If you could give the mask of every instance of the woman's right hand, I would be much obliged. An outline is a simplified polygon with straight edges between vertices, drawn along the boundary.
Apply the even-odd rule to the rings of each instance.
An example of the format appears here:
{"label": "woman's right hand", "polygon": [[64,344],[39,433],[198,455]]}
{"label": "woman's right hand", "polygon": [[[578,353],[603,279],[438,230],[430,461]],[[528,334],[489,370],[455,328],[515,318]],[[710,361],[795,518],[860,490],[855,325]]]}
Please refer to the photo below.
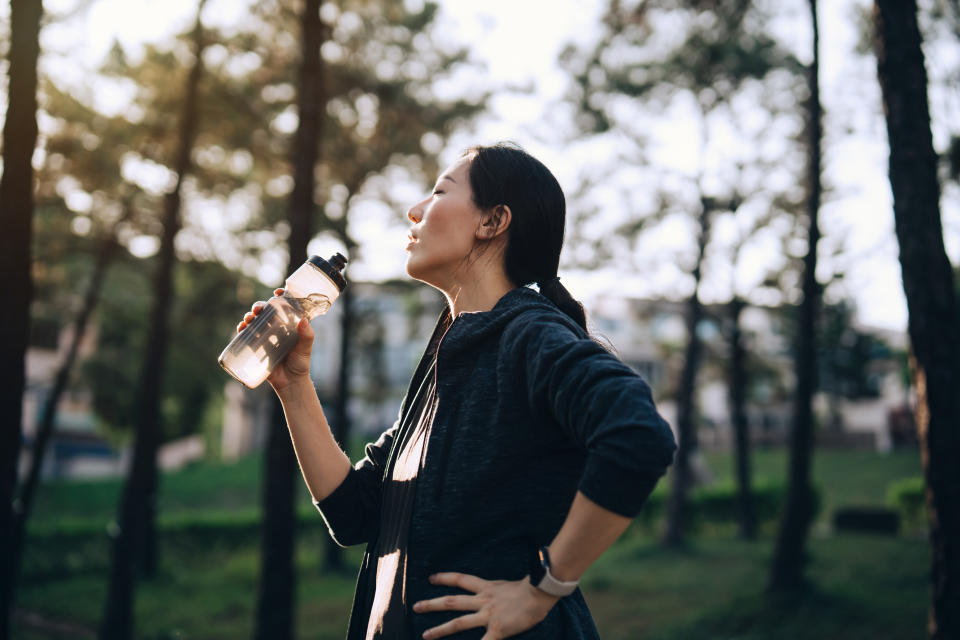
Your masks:
{"label": "woman's right hand", "polygon": [[[314,333],[307,318],[302,318],[298,325],[299,340],[291,351],[272,371],[267,380],[278,394],[285,388],[295,381],[305,379],[309,380],[310,359]],[[264,301],[258,301],[252,305],[251,311],[247,313],[237,327],[237,333],[242,332],[262,310],[268,303]],[[284,292],[284,288],[277,288],[274,292],[274,296],[281,296]]]}

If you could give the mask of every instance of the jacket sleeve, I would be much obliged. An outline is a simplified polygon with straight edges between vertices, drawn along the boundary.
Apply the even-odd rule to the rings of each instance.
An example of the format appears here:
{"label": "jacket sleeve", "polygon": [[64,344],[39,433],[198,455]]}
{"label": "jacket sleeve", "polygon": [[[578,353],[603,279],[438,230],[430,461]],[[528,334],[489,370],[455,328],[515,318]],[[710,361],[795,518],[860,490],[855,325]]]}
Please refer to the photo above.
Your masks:
{"label": "jacket sleeve", "polygon": [[550,414],[569,437],[586,450],[585,468],[578,488],[589,499],[604,508],[627,517],[635,517],[660,478],[671,463],[676,446],[671,428],[656,410],[649,385],[631,369],[589,337],[558,319],[547,317],[520,324],[517,348],[523,355],[529,399],[531,405]]}
{"label": "jacket sleeve", "polygon": [[368,443],[365,448],[365,457],[353,466],[344,480],[332,493],[322,500],[314,503],[322,515],[335,542],[343,547],[369,542],[376,536],[379,526],[382,483],[389,454],[399,427],[399,419],[373,443]]}

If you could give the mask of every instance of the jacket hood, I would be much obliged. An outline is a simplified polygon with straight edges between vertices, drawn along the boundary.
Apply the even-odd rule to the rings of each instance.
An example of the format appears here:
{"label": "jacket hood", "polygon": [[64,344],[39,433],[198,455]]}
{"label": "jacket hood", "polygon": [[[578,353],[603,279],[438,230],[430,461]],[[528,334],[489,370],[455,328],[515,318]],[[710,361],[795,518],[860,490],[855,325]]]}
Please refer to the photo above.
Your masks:
{"label": "jacket hood", "polygon": [[[443,337],[439,348],[444,357],[466,350],[485,339],[492,334],[501,333],[508,324],[519,315],[533,309],[545,310],[554,314],[578,334],[582,333],[582,329],[545,296],[527,287],[518,287],[504,294],[490,311],[460,313],[452,322]],[[449,309],[445,309],[439,321],[441,326],[449,314]]]}

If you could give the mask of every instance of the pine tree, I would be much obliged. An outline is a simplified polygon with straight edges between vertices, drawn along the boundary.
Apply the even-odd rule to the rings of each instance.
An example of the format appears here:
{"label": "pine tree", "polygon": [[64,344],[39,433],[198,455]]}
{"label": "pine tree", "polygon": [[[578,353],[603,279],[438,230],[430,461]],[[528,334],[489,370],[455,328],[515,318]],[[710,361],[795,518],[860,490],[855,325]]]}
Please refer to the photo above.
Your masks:
{"label": "pine tree", "polygon": [[929,638],[945,640],[960,637],[960,504],[956,498],[960,489],[960,440],[957,436],[960,423],[960,342],[958,308],[951,265],[945,251],[939,205],[940,187],[937,175],[937,157],[933,149],[927,93],[927,77],[917,18],[917,6],[913,0],[877,0],[874,6],[878,76],[882,89],[890,148],[889,171],[904,290],[908,307],[908,328],[915,364],[913,374],[917,396],[916,419],[924,470],[932,552],[931,579],[932,587],[928,623]]}
{"label": "pine tree", "polygon": [[3,131],[3,172],[0,178],[0,222],[4,230],[0,237],[0,265],[2,298],[8,307],[0,337],[0,426],[0,546],[4,551],[0,556],[0,638],[8,637],[16,574],[16,560],[8,551],[13,543],[14,525],[18,510],[13,501],[21,445],[22,400],[25,387],[25,351],[29,335],[29,313],[32,296],[31,253],[34,178],[32,159],[37,137],[37,68],[40,22],[43,11],[41,0],[11,0],[10,22],[11,26],[8,105]]}
{"label": "pine tree", "polygon": [[[778,215],[792,217],[792,204],[781,194],[772,192],[762,177],[771,166],[783,169],[784,157],[765,157],[763,150],[746,158],[744,148],[718,150],[718,119],[726,122],[742,136],[757,135],[742,118],[742,108],[733,103],[746,100],[751,106],[768,113],[772,124],[783,118],[786,107],[778,97],[796,90],[799,63],[764,31],[764,14],[753,3],[743,0],[671,3],[654,1],[628,2],[610,0],[603,18],[603,34],[595,46],[587,51],[566,50],[563,61],[576,82],[572,98],[578,106],[577,124],[581,132],[628,141],[623,160],[605,176],[605,180],[630,179],[634,201],[641,185],[649,182],[656,195],[652,205],[643,206],[624,198],[625,213],[632,218],[616,229],[636,246],[646,232],[666,218],[686,218],[695,245],[681,259],[693,288],[686,301],[686,346],[676,392],[678,450],[674,465],[665,543],[674,546],[683,544],[686,497],[691,483],[689,458],[696,447],[696,381],[702,350],[696,328],[703,316],[698,290],[709,269],[711,230],[720,217],[749,218],[745,210],[766,211],[747,225],[753,232]],[[664,171],[654,180],[645,151],[650,133],[640,123],[657,111],[688,107],[691,127],[699,133],[701,157],[709,152],[724,159],[710,163],[700,159],[695,170],[685,173]],[[629,253],[615,256],[620,263],[632,261]],[[601,242],[611,244],[611,234],[605,234]],[[671,29],[657,28],[667,23]]]}
{"label": "pine tree", "polygon": [[772,563],[769,584],[771,591],[788,592],[803,587],[806,539],[815,511],[813,490],[810,479],[813,449],[813,395],[816,388],[816,324],[820,303],[820,286],[816,280],[817,252],[820,234],[818,218],[821,198],[821,165],[822,115],[819,87],[819,26],[816,0],[809,0],[813,39],[813,60],[808,70],[809,86],[807,129],[809,140],[808,144],[807,247],[803,270],[803,299],[799,308],[795,363],[796,379],[790,437],[790,456],[787,501],[781,521]]}

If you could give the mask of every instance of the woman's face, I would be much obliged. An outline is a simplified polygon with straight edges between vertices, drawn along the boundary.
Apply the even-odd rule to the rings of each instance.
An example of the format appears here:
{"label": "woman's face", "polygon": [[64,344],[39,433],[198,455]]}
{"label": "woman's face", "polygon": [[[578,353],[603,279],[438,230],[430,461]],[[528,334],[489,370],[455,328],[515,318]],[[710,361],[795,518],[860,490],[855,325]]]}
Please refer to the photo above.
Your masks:
{"label": "woman's face", "polygon": [[446,291],[450,289],[456,279],[457,270],[462,266],[474,247],[477,231],[481,223],[482,213],[473,202],[468,173],[471,157],[464,157],[455,162],[441,174],[431,195],[410,208],[406,216],[414,225],[410,228],[406,271],[410,276]]}

